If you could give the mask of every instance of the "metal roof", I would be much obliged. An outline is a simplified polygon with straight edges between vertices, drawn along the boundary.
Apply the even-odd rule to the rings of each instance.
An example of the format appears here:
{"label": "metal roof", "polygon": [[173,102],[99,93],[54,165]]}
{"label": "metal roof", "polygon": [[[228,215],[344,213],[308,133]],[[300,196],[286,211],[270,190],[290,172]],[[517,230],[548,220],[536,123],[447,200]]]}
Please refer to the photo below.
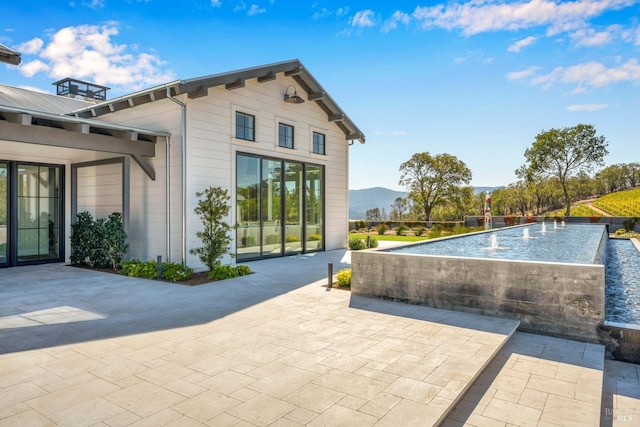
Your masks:
{"label": "metal roof", "polygon": [[179,80],[88,106],[80,107],[70,113],[80,117],[88,118],[96,117],[162,99],[167,98],[167,91],[173,96],[187,94],[189,98],[195,98],[207,96],[209,88],[225,85],[226,89],[231,90],[244,87],[246,80],[255,79],[260,83],[276,80],[278,73],[291,78],[306,92],[308,100],[315,103],[327,116],[327,120],[336,124],[344,133],[347,140],[358,140],[364,144],[365,138],[363,133],[345,113],[298,59],[218,74],[184,80]]}
{"label": "metal roof", "polygon": [[88,105],[93,105],[93,103],[80,99],[59,96],[0,84],[0,106],[23,108],[30,110],[50,113],[55,114],[68,114],[70,111],[83,108]]}
{"label": "metal roof", "polygon": [[2,44],[0,44],[0,62],[8,63],[14,65],[20,64],[21,60],[21,54],[13,50]]}

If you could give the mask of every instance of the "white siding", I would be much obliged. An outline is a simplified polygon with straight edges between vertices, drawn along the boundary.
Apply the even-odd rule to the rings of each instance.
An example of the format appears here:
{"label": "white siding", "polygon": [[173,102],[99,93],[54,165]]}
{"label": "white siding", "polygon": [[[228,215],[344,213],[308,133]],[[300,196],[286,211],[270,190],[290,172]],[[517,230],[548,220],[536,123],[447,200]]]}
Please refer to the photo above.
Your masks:
{"label": "white siding", "polygon": [[[220,87],[209,89],[208,96],[192,99],[184,95],[177,97],[187,105],[186,187],[187,237],[187,250],[201,245],[195,234],[201,229],[200,219],[193,213],[198,201],[195,194],[210,186],[218,186],[228,190],[232,198],[232,211],[228,221],[233,224],[235,217],[235,152],[240,152],[310,163],[325,166],[325,246],[328,250],[346,247],[347,236],[348,145],[343,132],[333,123],[328,122],[326,114],[313,102],[289,104],[283,102],[283,95],[288,85],[295,82],[279,74],[276,80],[262,83],[250,79],[244,88],[229,90]],[[131,165],[131,205],[130,256],[148,259],[166,253],[165,234],[165,143],[159,142],[156,148],[156,157],[150,160],[156,172],[156,181],[151,181],[132,160]],[[179,106],[169,100],[162,100],[99,117],[107,121],[156,130],[171,132],[171,176],[172,260],[181,261],[182,200],[181,191],[181,119]],[[235,139],[235,110],[255,115],[256,121],[255,142]],[[281,121],[294,126],[294,150],[277,147],[277,125]],[[312,155],[312,131],[324,133],[326,137],[326,155]],[[197,257],[187,253],[186,264],[199,270],[205,268]],[[225,263],[233,262],[232,258],[226,258]],[[297,87],[299,93],[305,92]]]}
{"label": "white siding", "polygon": [[112,212],[118,212],[122,213],[122,164],[108,164],[103,165],[79,168],[77,176],[78,177],[77,196],[77,213],[87,211],[95,217],[107,218]]}

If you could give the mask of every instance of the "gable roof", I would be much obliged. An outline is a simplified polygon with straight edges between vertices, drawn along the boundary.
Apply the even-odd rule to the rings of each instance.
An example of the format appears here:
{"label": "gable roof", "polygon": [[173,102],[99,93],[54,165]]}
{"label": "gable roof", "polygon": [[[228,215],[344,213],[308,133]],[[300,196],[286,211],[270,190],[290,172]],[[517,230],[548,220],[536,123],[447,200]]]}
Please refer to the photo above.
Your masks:
{"label": "gable roof", "polygon": [[66,114],[73,110],[86,107],[88,105],[93,105],[93,103],[84,100],[54,95],[46,93],[5,85],[0,83],[0,105],[5,106],[51,113],[54,114]]}
{"label": "gable roof", "polygon": [[2,44],[0,44],[0,62],[8,63],[14,65],[20,64],[21,60],[21,54],[13,50]]}
{"label": "gable roof", "polygon": [[314,102],[327,116],[327,120],[336,124],[344,132],[346,140],[358,140],[364,144],[365,138],[363,133],[344,112],[298,59],[261,66],[185,80],[178,80],[79,109],[69,113],[80,117],[87,118],[96,117],[158,100],[167,98],[169,92],[171,96],[187,94],[189,98],[195,98],[207,96],[209,88],[223,86],[230,91],[244,86],[246,80],[255,79],[260,83],[275,80],[279,73],[291,78],[306,92],[308,100]]}

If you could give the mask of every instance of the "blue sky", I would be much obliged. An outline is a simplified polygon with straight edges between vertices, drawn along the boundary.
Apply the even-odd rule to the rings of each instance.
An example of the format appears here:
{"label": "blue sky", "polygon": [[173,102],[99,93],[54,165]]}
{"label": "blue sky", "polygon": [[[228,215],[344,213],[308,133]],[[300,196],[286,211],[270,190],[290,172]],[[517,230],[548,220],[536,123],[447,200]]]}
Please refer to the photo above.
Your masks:
{"label": "blue sky", "polygon": [[0,83],[53,92],[52,82],[65,77],[75,77],[111,87],[109,96],[113,97],[175,79],[184,79],[299,58],[367,136],[367,143],[350,147],[350,188],[357,189],[379,186],[398,190],[399,166],[416,152],[448,153],[464,161],[473,172],[473,186],[501,186],[517,181],[513,171],[524,163],[524,153],[541,131],[584,123],[591,124],[610,141],[607,164],[640,161],[640,0],[552,1],[548,0],[431,2],[402,1],[386,2],[361,1],[201,0],[180,2],[150,0],[36,1],[22,0],[0,4],[1,27],[0,42],[23,53],[21,67],[0,66]]}

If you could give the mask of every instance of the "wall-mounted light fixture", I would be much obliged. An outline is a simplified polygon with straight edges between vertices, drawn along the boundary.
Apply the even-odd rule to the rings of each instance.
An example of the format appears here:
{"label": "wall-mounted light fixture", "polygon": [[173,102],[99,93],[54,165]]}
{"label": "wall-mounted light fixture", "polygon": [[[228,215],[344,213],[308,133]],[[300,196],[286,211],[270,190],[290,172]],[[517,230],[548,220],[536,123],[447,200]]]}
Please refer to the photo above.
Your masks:
{"label": "wall-mounted light fixture", "polygon": [[[289,85],[286,90],[284,96],[284,101],[288,103],[292,103],[297,104],[304,103],[305,101],[302,97],[298,96],[297,93],[296,89],[294,85]],[[291,87],[295,88],[292,95],[289,94],[289,88],[293,88]]]}

